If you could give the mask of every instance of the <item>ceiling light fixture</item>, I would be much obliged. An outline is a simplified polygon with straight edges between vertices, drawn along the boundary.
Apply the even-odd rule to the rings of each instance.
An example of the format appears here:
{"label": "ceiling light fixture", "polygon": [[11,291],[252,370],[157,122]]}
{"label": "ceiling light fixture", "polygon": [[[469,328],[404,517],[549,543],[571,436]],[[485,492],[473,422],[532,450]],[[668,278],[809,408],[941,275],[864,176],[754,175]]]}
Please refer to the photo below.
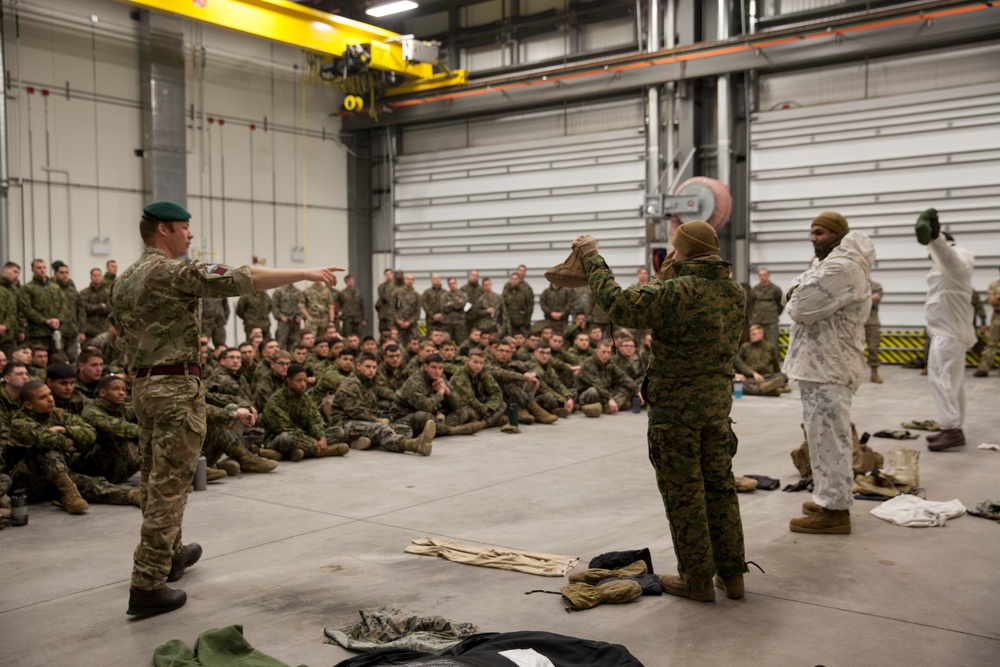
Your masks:
{"label": "ceiling light fixture", "polygon": [[418,3],[407,0],[402,1],[393,2],[386,4],[378,5],[367,9],[366,14],[377,18],[418,8]]}

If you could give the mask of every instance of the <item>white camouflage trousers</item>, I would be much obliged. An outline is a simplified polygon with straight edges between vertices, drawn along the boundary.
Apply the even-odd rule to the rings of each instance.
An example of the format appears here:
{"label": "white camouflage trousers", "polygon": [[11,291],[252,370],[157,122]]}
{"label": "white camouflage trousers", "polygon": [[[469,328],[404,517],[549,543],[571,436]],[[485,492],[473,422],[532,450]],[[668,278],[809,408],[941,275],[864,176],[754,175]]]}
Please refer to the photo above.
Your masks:
{"label": "white camouflage trousers", "polygon": [[851,507],[853,500],[851,489],[853,481],[852,460],[852,444],[850,412],[853,392],[845,385],[799,381],[799,385],[803,409],[803,420],[805,424],[814,486],[813,501],[822,507],[833,510],[845,510]]}
{"label": "white camouflage trousers", "polygon": [[931,339],[928,362],[928,378],[938,413],[941,429],[959,429],[963,427],[966,406],[964,388],[964,374],[966,347],[961,341],[946,336],[938,335]]}

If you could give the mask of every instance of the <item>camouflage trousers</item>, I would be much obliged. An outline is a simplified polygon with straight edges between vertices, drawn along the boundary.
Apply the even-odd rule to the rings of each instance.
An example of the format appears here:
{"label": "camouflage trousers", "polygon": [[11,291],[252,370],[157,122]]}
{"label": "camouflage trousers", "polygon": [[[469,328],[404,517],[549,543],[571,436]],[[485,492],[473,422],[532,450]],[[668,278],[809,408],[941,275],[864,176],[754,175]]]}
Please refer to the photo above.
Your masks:
{"label": "camouflage trousers", "polygon": [[525,407],[530,403],[535,400],[535,391],[523,380],[507,382],[498,382],[506,404],[515,403],[521,407]]}
{"label": "camouflage trousers", "polygon": [[412,432],[408,427],[396,424],[392,426],[378,422],[348,420],[339,423],[329,428],[328,432],[333,436],[333,441],[350,443],[361,437],[368,437],[374,445],[393,452],[404,452],[402,442],[412,437]]}
{"label": "camouflage trousers", "polygon": [[98,443],[71,463],[74,471],[87,475],[106,478],[111,483],[120,484],[126,481],[141,469],[141,460],[138,443],[131,441],[115,439]]}
{"label": "camouflage trousers", "polygon": [[7,494],[11,490],[13,486],[13,482],[10,476],[0,473],[0,496]]}
{"label": "camouflage trousers", "polygon": [[[345,337],[353,334],[363,338],[364,335],[364,331],[361,324],[363,320],[357,319],[346,319],[346,318],[341,321],[341,325],[339,328],[340,333]],[[321,336],[322,332],[317,332],[317,336]]]}
{"label": "camouflage trousers", "polygon": [[551,412],[556,409],[564,407],[567,399],[561,397],[555,394],[544,392],[538,392],[535,397],[535,401],[546,411]]}
{"label": "camouflage trousers", "polygon": [[275,339],[278,344],[280,349],[291,351],[298,342],[298,332],[301,327],[298,323],[292,322],[287,323],[279,321],[276,327]]}
{"label": "camouflage trousers", "polygon": [[201,334],[211,337],[213,347],[217,347],[226,343],[226,323],[214,323],[202,322]]}
{"label": "camouflage trousers", "polygon": [[694,589],[706,585],[716,573],[725,576],[746,573],[743,530],[732,470],[732,458],[737,448],[737,439],[727,418],[692,428],[678,422],[650,422],[648,429],[649,458],[654,469],[668,520],[680,576]]}
{"label": "camouflage trousers", "polygon": [[30,502],[36,502],[61,497],[53,482],[59,474],[66,473],[76,486],[81,496],[89,502],[119,505],[128,505],[128,493],[132,487],[111,483],[103,477],[91,476],[74,472],[69,469],[62,453],[54,451],[34,450],[24,457],[12,470],[12,488],[27,488]]}
{"label": "camouflage trousers", "polygon": [[799,386],[803,409],[803,421],[805,426],[814,483],[813,501],[820,506],[834,510],[845,510],[851,507],[853,500],[851,489],[854,477],[852,467],[852,449],[853,443],[850,414],[852,395],[851,389],[844,385],[800,381]]}
{"label": "camouflage trousers", "polygon": [[985,371],[991,370],[994,366],[997,353],[997,347],[1000,342],[1000,311],[995,311],[992,316],[989,327],[986,333],[987,344],[981,355],[978,370]]}
{"label": "camouflage trousers", "polygon": [[[595,403],[601,403],[604,413],[609,413],[609,400],[601,398],[600,394],[596,388],[591,387],[580,393],[579,398],[580,406]],[[614,400],[620,410],[627,410],[631,409],[631,404],[632,396],[626,389],[618,389],[611,392],[609,398]]]}
{"label": "camouflage trousers", "polygon": [[[470,406],[464,406],[458,410],[448,413],[443,421],[436,420],[436,433],[437,437],[450,435],[450,427],[459,426],[477,420],[475,411]],[[427,421],[437,419],[433,413],[418,411],[400,418],[393,425],[394,429],[400,425],[408,428],[414,433],[420,433]]]}
{"label": "camouflage trousers", "polygon": [[[771,395],[771,392],[762,390],[760,386],[762,383],[748,377],[743,383],[743,393],[750,396]],[[780,373],[773,373],[762,376],[764,377],[763,382],[768,382],[782,376],[785,381],[785,385],[787,385],[787,377]]]}
{"label": "camouflage trousers", "polygon": [[947,336],[939,335],[932,338],[928,358],[928,379],[939,417],[938,421],[942,429],[959,429],[963,426],[966,409],[964,386],[964,372],[966,347],[961,341]]}
{"label": "camouflage trousers", "polygon": [[486,428],[492,428],[499,427],[509,424],[506,407],[505,405],[491,412],[488,412],[484,415],[480,415],[476,418],[486,422]]}
{"label": "camouflage trousers", "polygon": [[867,362],[870,367],[875,368],[880,366],[879,356],[880,342],[880,324],[865,324],[864,328],[867,351]]}
{"label": "camouflage trousers", "polygon": [[[295,449],[301,449],[307,457],[317,457],[317,449],[314,438],[301,431],[288,431],[280,434],[268,440],[264,447],[278,451],[287,456]],[[324,435],[330,445],[346,441],[336,436],[342,435],[333,429],[326,429]]]}
{"label": "camouflage trousers", "polygon": [[134,553],[132,587],[141,590],[158,590],[164,586],[171,567],[171,559],[182,547],[182,523],[188,494],[206,433],[206,410],[204,385],[198,377],[186,375],[173,376],[153,376],[135,379],[133,390],[133,403],[140,426],[141,480],[141,505],[143,518],[139,544]]}
{"label": "camouflage trousers", "polygon": [[232,457],[238,447],[242,445],[242,438],[232,427],[225,423],[210,420],[207,425],[207,430],[202,452],[209,467],[214,467],[223,454]]}

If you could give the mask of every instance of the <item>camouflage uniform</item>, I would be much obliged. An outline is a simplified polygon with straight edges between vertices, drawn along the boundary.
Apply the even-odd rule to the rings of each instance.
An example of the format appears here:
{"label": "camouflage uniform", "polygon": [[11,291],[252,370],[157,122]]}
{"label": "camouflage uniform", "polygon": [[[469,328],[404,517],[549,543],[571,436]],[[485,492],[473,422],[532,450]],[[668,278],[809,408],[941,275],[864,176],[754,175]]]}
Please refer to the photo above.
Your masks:
{"label": "camouflage uniform", "polygon": [[331,402],[329,418],[330,431],[337,441],[351,442],[361,437],[368,437],[374,445],[393,452],[404,452],[403,441],[413,435],[407,427],[398,425],[391,426],[380,421],[380,415],[374,380],[370,380],[355,371],[341,383]]}
{"label": "camouflage uniform", "polygon": [[779,345],[778,332],[778,319],[783,310],[781,289],[772,282],[765,286],[758,284],[751,289],[750,296],[752,305],[751,314],[751,324],[760,324],[764,329],[764,339],[776,347]]}
{"label": "camouflage uniform", "polygon": [[27,322],[26,337],[25,342],[32,345],[45,345],[51,354],[54,350],[52,336],[53,330],[46,324],[44,320],[55,318],[61,318],[67,310],[67,305],[65,296],[55,280],[51,280],[34,277],[30,282],[18,290],[19,310],[21,315]]}
{"label": "camouflage uniform", "polygon": [[398,283],[393,279],[384,282],[379,285],[377,289],[378,298],[376,302],[376,309],[379,320],[379,331],[388,330],[395,326],[394,307],[393,291],[403,285]]}
{"label": "camouflage uniform", "polygon": [[620,354],[614,355],[611,361],[620,369],[635,383],[636,387],[640,387],[646,372],[646,364],[637,351],[630,358]]}
{"label": "camouflage uniform", "polygon": [[[459,289],[464,294],[467,303],[473,305],[466,313],[466,331],[470,330],[475,327],[479,327],[478,320],[479,316],[476,312],[476,307],[480,297],[486,292],[478,281],[469,281]],[[497,306],[499,313],[499,302]],[[461,342],[456,339],[456,343]]]}
{"label": "camouflage uniform", "polygon": [[111,310],[111,302],[109,288],[103,284],[97,288],[92,284],[80,292],[80,296],[85,314],[85,321],[83,325],[83,330],[87,338],[93,338],[109,330]]}
{"label": "camouflage uniform", "polygon": [[284,385],[285,378],[274,374],[268,362],[260,362],[252,386],[253,405],[262,415],[267,403],[271,397],[278,389]]}
{"label": "camouflage uniform", "polygon": [[120,336],[113,341],[112,340],[110,331],[106,331],[92,338],[85,341],[83,346],[96,348],[100,352],[105,364],[105,369],[110,372],[121,373],[124,371],[124,355],[123,340]]}
{"label": "camouflage uniform", "polygon": [[[1000,341],[1000,306],[992,306],[993,311],[986,337],[987,339],[987,344],[982,354],[978,368],[979,371],[987,372],[993,368],[997,351],[997,346]],[[987,298],[1000,298],[1000,280],[995,280],[988,286]]]}
{"label": "camouflage uniform", "polygon": [[326,437],[320,412],[310,398],[305,394],[297,394],[286,386],[281,386],[268,401],[263,415],[266,432],[266,446],[287,455],[295,449],[301,449],[308,457],[315,457],[317,453],[315,441]]}
{"label": "camouflage uniform", "polygon": [[465,294],[459,290],[455,292],[447,291],[442,298],[442,307],[443,311],[442,322],[442,327],[449,335],[452,341],[457,345],[467,338],[466,317],[465,306],[467,302]]}
{"label": "camouflage uniform", "polygon": [[600,403],[605,413],[609,412],[609,400],[613,399],[620,409],[630,409],[632,397],[637,394],[637,387],[630,377],[610,360],[606,363],[601,363],[596,356],[588,360],[582,365],[577,378],[580,405]]}
{"label": "camouflage uniform", "polygon": [[[540,306],[547,326],[551,326],[554,331],[561,333],[570,317],[575,299],[574,293],[568,289],[552,285],[543,291],[540,298]],[[552,317],[553,312],[561,313],[561,317],[558,321]]]}
{"label": "camouflage uniform", "polygon": [[[303,293],[293,285],[287,285],[275,290],[272,296],[272,313],[277,321],[275,337],[280,349],[291,350],[298,341],[298,332],[301,327],[302,314],[301,309],[303,302]],[[282,316],[287,318],[287,322],[280,321]]]}
{"label": "camouflage uniform", "polygon": [[535,401],[544,409],[550,412],[558,408],[564,407],[567,400],[576,397],[575,392],[568,388],[561,380],[555,368],[550,362],[543,364],[533,357],[526,364],[529,370],[537,374],[540,385],[535,395]]}
{"label": "camouflage uniform", "polygon": [[432,389],[432,381],[424,370],[410,376],[396,394],[395,400],[390,412],[393,422],[408,426],[414,434],[422,431],[427,420],[435,420],[437,414],[444,414],[444,421],[437,420],[437,436],[446,436],[450,434],[450,428],[474,421],[476,416],[474,411],[463,403],[459,395],[452,389],[448,395],[443,396]]}
{"label": "camouflage uniform", "polygon": [[97,436],[97,443],[80,459],[73,463],[74,470],[93,476],[103,477],[114,483],[124,483],[141,468],[141,457],[139,453],[139,444],[140,430],[135,412],[129,405],[113,406],[102,398],[98,397],[84,408],[81,418],[95,429]]}
{"label": "camouflage uniform", "polygon": [[650,454],[669,522],[680,576],[692,588],[703,587],[716,573],[725,576],[746,573],[742,527],[731,462],[738,443],[729,418],[732,399],[732,358],[737,352],[744,310],[744,291],[729,277],[729,265],[716,256],[676,263],[676,278],[622,291],[601,255],[593,252],[583,260],[594,297],[616,325],[653,330],[653,361],[647,373],[649,414],[648,438]]}
{"label": "camouflage uniform", "polygon": [[[236,268],[181,259],[172,260],[161,250],[147,246],[140,258],[117,279],[111,293],[115,325],[125,340],[127,366],[149,374],[136,378],[133,384],[133,402],[140,428],[143,521],[140,542],[135,552],[131,587],[140,590],[158,590],[164,587],[173,556],[182,548],[181,528],[186,499],[206,432],[205,388],[200,378],[189,370],[200,362],[201,298],[238,296],[254,291],[249,266]],[[156,367],[183,368],[183,375],[161,375]]]}
{"label": "camouflage uniform", "polygon": [[212,396],[211,403],[221,408],[231,403],[243,408],[253,408],[252,394],[248,380],[238,373],[234,374],[224,367],[220,366],[218,371],[211,376],[206,382],[206,392]]}
{"label": "camouflage uniform", "polygon": [[82,392],[75,388],[69,399],[63,400],[55,397],[56,407],[65,410],[70,413],[77,416],[82,416],[85,408],[93,401]]}
{"label": "camouflage uniform", "polygon": [[516,287],[511,287],[509,283],[504,287],[502,298],[505,317],[505,328],[510,334],[519,330],[526,331],[530,329],[532,315],[534,307],[534,298],[531,289],[527,284],[522,282]]}
{"label": "camouflage uniform", "polygon": [[[444,298],[447,293],[441,286],[435,287],[432,286],[424,291],[421,296],[420,301],[425,314],[425,319],[428,331],[432,328],[442,328],[443,318],[443,308]],[[434,315],[441,315],[441,319],[434,320]]]}
{"label": "camouflage uniform", "polygon": [[875,281],[869,279],[869,288],[873,295],[878,294],[878,299],[872,299],[872,307],[868,318],[865,323],[864,330],[868,355],[868,366],[872,368],[878,368],[880,365],[879,357],[880,339],[880,321],[878,313],[878,306],[884,293],[882,285]]}
{"label": "camouflage uniform", "polygon": [[317,402],[321,401],[324,397],[334,394],[338,389],[343,380],[350,376],[353,372],[342,370],[337,364],[328,364],[327,367],[317,379],[313,389],[313,394]]}
{"label": "camouflage uniform", "polygon": [[86,312],[80,295],[71,279],[64,284],[57,280],[53,279],[56,284],[62,291],[66,301],[66,306],[60,318],[60,329],[63,350],[67,355],[71,363],[76,363],[80,350],[79,335],[83,330],[86,319]]}
{"label": "camouflage uniform", "polygon": [[[111,483],[102,477],[94,477],[71,470],[77,463],[86,458],[96,439],[95,430],[80,418],[57,408],[51,414],[41,415],[22,410],[15,414],[11,426],[12,442],[7,454],[16,457],[11,469],[14,486],[27,488],[32,501],[44,500],[54,496],[53,480],[61,473],[67,473],[84,499],[92,502],[121,505],[127,504],[130,487]],[[67,431],[66,435],[53,432],[48,429],[53,426],[64,426]]]}
{"label": "camouflage uniform", "polygon": [[773,344],[766,340],[755,342],[747,342],[742,344],[739,349],[738,354],[741,358],[753,371],[765,376],[771,374],[780,372],[782,363],[778,350]]}
{"label": "camouflage uniform", "polygon": [[399,329],[400,341],[404,343],[411,338],[418,337],[417,325],[420,314],[420,296],[414,289],[403,287],[395,288],[392,293],[393,305],[393,315],[394,325],[398,320],[411,323],[408,329]]}
{"label": "camouflage uniform", "polygon": [[202,311],[201,334],[209,336],[214,347],[226,344],[226,328],[230,314],[228,299],[222,298],[207,298],[202,300]]}
{"label": "camouflage uniform", "polygon": [[498,427],[507,424],[506,405],[503,394],[497,382],[485,368],[479,373],[474,375],[468,365],[464,364],[461,368],[456,371],[452,379],[452,384],[454,389],[465,403],[475,411],[477,420],[481,420],[486,422],[487,427]]}
{"label": "camouflage uniform", "polygon": [[378,401],[378,406],[380,413],[388,414],[395,399],[395,393],[403,384],[409,376],[407,369],[402,364],[394,369],[382,361],[378,365],[375,377],[375,390]]}
{"label": "camouflage uniform", "polygon": [[498,384],[502,392],[506,404],[514,403],[525,409],[535,398],[535,390],[527,382],[523,376],[524,372],[529,372],[528,364],[511,360],[506,365],[502,365],[493,356],[488,356],[486,366],[483,372],[488,372]]}
{"label": "camouflage uniform", "polygon": [[6,334],[0,335],[0,347],[9,358],[18,333],[20,333],[22,320],[20,315],[18,294],[19,286],[10,282],[4,277],[0,276],[0,324],[7,326]]}
{"label": "camouflage uniform", "polygon": [[[307,327],[317,336],[322,335],[330,322],[334,321],[335,317],[331,317],[331,309],[336,301],[334,291],[324,285],[318,285],[312,284],[301,292],[302,304],[309,316]],[[282,349],[291,350],[297,340]]]}
{"label": "camouflage uniform", "polygon": [[[471,319],[473,326],[482,330],[491,329],[498,329],[498,320],[503,308],[503,301],[501,296],[495,292],[489,293],[482,291],[480,295],[474,303],[473,307],[470,311]],[[487,308],[495,308],[493,315],[487,312]]]}
{"label": "camouflage uniform", "polygon": [[243,322],[245,336],[248,340],[252,328],[260,327],[266,340],[270,335],[271,315],[273,305],[271,297],[265,290],[242,296],[237,300],[236,313]]}
{"label": "camouflage uniform", "polygon": [[362,324],[365,320],[365,305],[363,295],[355,288],[345,288],[339,294],[337,306],[338,317],[342,323],[339,329],[344,336],[355,334],[361,336],[365,334]]}

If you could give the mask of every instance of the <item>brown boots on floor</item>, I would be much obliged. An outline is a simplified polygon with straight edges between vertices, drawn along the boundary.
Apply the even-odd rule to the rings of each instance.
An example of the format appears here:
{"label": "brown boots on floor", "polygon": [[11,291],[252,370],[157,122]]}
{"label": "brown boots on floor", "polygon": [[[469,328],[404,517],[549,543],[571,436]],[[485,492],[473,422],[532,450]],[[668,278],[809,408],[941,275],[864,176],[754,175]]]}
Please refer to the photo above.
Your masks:
{"label": "brown boots on floor", "polygon": [[81,496],[76,486],[67,473],[63,472],[58,474],[53,481],[54,484],[58,489],[61,495],[60,503],[56,503],[65,511],[70,514],[79,514],[89,509],[89,504]]}
{"label": "brown boots on floor", "polygon": [[404,451],[418,454],[422,456],[429,456],[432,451],[432,441],[436,433],[436,422],[432,420],[427,420],[421,433],[418,437],[410,439],[404,440],[402,444]]}
{"label": "brown boots on floor", "polygon": [[927,436],[928,448],[931,451],[942,451],[957,447],[962,447],[966,445],[966,441],[962,429],[944,429],[936,433]]}
{"label": "brown boots on floor", "polygon": [[662,575],[660,579],[664,593],[680,597],[684,597],[697,601],[710,602],[715,600],[715,592],[712,580],[705,582],[705,584],[698,588],[691,588],[687,584],[680,576],[672,575]]}
{"label": "brown boots on floor", "polygon": [[833,510],[825,508],[811,501],[805,501],[801,509],[806,516],[790,520],[790,532],[814,534],[849,534],[851,531],[850,510]]}
{"label": "brown boots on floor", "polygon": [[217,468],[225,471],[228,476],[235,477],[239,472],[250,473],[266,473],[271,472],[278,466],[276,461],[263,458],[252,453],[241,445],[235,448],[229,457],[217,463]]}
{"label": "brown boots on floor", "polygon": [[558,421],[558,417],[542,408],[537,402],[533,401],[527,405],[527,410],[533,421],[543,424],[551,424]]}
{"label": "brown boots on floor", "polygon": [[870,381],[873,383],[880,384],[884,381],[880,378],[877,367],[871,367]]}

